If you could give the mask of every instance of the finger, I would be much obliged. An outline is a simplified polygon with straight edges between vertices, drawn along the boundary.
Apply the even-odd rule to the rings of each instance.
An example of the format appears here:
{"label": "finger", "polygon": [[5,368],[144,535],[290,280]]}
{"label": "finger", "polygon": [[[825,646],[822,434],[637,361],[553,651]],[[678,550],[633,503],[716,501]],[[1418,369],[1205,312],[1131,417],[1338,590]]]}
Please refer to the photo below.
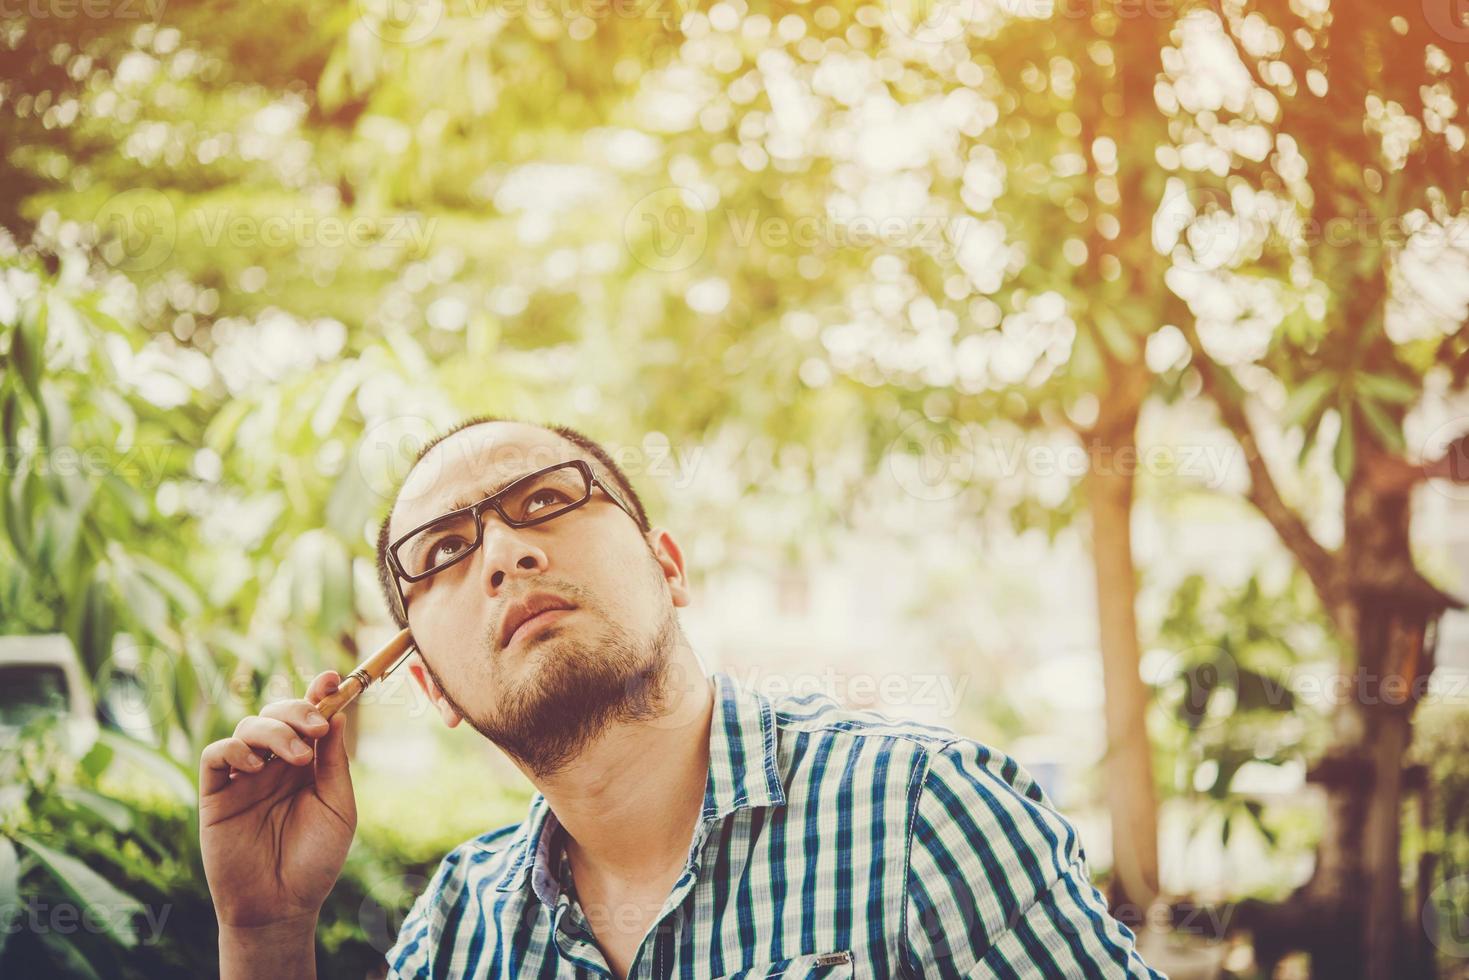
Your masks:
{"label": "finger", "polygon": [[328,695],[335,692],[340,685],[341,679],[337,671],[329,670],[316,675],[309,685],[305,696],[306,700],[315,704]]}
{"label": "finger", "polygon": [[232,771],[257,772],[264,766],[263,758],[241,739],[232,737],[210,743],[204,750],[201,756],[200,781],[202,795],[216,792],[229,785]]}
{"label": "finger", "polygon": [[313,757],[313,753],[309,745],[292,726],[278,719],[259,716],[246,716],[237,726],[235,735],[264,757],[263,749],[295,765],[307,765]]}
{"label": "finger", "polygon": [[276,701],[265,706],[260,712],[260,716],[274,719],[290,725],[302,738],[307,740],[322,737],[327,733],[327,720],[315,707],[311,701],[303,699]]}
{"label": "finger", "polygon": [[318,792],[340,812],[355,814],[355,798],[353,792],[345,737],[346,715],[342,714],[331,718],[329,734],[317,742],[315,777]]}

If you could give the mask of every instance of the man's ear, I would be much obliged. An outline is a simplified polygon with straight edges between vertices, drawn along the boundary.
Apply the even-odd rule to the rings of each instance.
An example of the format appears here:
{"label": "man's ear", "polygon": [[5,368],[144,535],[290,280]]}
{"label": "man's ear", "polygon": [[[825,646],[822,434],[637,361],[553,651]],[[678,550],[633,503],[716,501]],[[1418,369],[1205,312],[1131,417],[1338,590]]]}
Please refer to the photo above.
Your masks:
{"label": "man's ear", "polygon": [[421,658],[421,654],[416,651],[408,659],[408,668],[415,681],[438,711],[446,726],[452,728],[458,725],[463,719],[439,689]]}
{"label": "man's ear", "polygon": [[648,532],[647,539],[651,551],[670,590],[673,602],[676,607],[688,606],[692,602],[685,570],[684,559],[679,545],[670,532],[663,528],[655,527]]}

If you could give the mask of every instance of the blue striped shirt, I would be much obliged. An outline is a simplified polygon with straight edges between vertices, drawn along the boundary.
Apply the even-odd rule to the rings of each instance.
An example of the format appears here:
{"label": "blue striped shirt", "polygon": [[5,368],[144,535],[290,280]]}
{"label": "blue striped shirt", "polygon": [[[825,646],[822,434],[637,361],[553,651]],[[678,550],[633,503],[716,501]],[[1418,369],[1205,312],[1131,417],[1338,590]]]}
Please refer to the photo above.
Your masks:
{"label": "blue striped shirt", "polygon": [[[1078,835],[1019,764],[1000,753],[945,729],[844,708],[824,694],[773,701],[715,673],[709,771],[703,807],[685,867],[633,959],[628,978],[805,977],[1160,977],[1135,952],[1133,932],[1112,918],[1091,882]],[[567,881],[560,826],[542,795],[535,795],[525,822],[472,839],[451,851],[409,911],[388,957],[389,978],[604,977],[612,975]]]}

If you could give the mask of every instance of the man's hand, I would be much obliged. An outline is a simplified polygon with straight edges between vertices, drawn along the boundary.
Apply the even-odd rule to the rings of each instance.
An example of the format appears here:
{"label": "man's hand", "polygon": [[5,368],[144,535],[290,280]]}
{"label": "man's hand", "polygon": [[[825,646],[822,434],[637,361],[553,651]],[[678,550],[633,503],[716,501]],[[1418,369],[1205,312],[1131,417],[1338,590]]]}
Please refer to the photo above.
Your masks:
{"label": "man's hand", "polygon": [[[337,689],[340,677],[332,670],[316,676],[303,699],[279,701],[240,721],[233,736],[210,744],[201,755],[199,815],[203,862],[220,927],[221,971],[227,977],[237,969],[264,965],[253,953],[299,956],[304,944],[306,962],[298,962],[303,977],[313,975],[315,918],[342,869],[356,828],[356,810],[343,734],[346,718],[337,715],[329,723],[313,710],[314,703]],[[262,763],[265,749],[279,757]]]}

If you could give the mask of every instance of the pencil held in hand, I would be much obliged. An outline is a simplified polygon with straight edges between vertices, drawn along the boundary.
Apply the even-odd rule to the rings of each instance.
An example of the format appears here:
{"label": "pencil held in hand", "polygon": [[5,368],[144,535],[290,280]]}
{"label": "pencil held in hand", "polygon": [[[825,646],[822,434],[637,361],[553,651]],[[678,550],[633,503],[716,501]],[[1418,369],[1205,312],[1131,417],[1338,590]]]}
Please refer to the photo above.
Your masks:
{"label": "pencil held in hand", "polygon": [[[350,704],[368,687],[386,675],[397,663],[401,661],[413,645],[410,629],[404,628],[386,644],[343,679],[336,690],[315,703],[315,710],[329,722],[333,716]],[[261,758],[267,763],[278,757],[267,749]]]}

